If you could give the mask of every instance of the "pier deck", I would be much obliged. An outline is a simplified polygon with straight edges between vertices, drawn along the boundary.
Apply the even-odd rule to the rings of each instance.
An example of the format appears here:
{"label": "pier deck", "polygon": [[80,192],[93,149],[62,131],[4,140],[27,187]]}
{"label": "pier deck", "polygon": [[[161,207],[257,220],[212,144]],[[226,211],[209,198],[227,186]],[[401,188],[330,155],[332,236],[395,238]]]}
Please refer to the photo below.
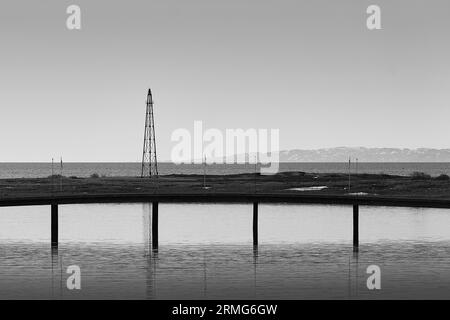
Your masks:
{"label": "pier deck", "polygon": [[258,207],[260,203],[267,204],[311,204],[334,205],[347,205],[353,207],[353,247],[356,252],[359,247],[359,206],[379,206],[402,207],[431,208],[450,208],[450,200],[389,197],[338,195],[309,195],[265,193],[248,194],[240,193],[174,193],[168,194],[155,193],[151,194],[101,194],[89,195],[24,197],[18,198],[0,199],[0,207],[15,206],[34,206],[49,205],[51,209],[51,244],[53,248],[58,248],[58,213],[59,205],[105,203],[152,203],[152,249],[158,249],[158,227],[159,203],[247,203],[253,205],[253,245],[258,246]]}
{"label": "pier deck", "polygon": [[75,195],[71,196],[63,195],[11,198],[0,199],[0,207],[18,206],[56,205],[77,204],[110,203],[148,203],[152,202],[167,203],[269,203],[315,204],[338,205],[356,205],[379,206],[407,207],[428,208],[450,208],[450,200],[444,199],[433,199],[401,197],[362,196],[348,195],[324,195],[273,193],[211,193],[170,193],[134,194],[130,193],[118,194]]}

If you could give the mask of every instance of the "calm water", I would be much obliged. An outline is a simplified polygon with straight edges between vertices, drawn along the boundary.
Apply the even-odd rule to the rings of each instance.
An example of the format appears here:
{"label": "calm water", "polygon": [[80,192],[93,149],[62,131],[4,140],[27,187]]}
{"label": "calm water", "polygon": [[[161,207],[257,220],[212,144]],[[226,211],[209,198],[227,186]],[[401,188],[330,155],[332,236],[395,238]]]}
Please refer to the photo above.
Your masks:
{"label": "calm water", "polygon": [[[352,250],[352,216],[350,207],[302,205],[260,205],[260,246],[253,248],[251,236],[252,210],[250,205],[159,204],[159,251],[150,251],[150,205],[69,205],[60,207],[60,245],[57,252],[50,249],[50,211],[48,207],[0,208],[0,298],[63,299],[102,299],[106,298],[129,299],[241,299],[309,299],[318,298],[333,299],[450,298],[450,211],[437,209],[416,209],[360,207],[360,251],[356,255]],[[369,291],[366,286],[366,268],[374,263],[381,268],[381,291]],[[66,269],[71,265],[81,266],[81,291],[69,291],[65,284],[67,278]]]}
{"label": "calm water", "polygon": [[[352,165],[352,172],[365,173],[381,173],[399,175],[409,175],[415,171],[424,172],[434,176],[442,174],[450,174],[450,163],[359,163],[357,170],[354,162]],[[100,175],[113,176],[139,176],[141,172],[141,163],[65,163],[63,169],[63,175],[67,176],[88,177],[95,172]],[[52,171],[52,167],[51,163],[0,163],[0,179],[7,178],[27,178],[46,177],[51,175]],[[321,173],[348,173],[348,163],[280,163],[280,171],[299,171]],[[219,175],[230,174],[250,173],[254,172],[254,164],[239,164],[233,165],[225,164],[207,165],[207,174],[215,174]],[[170,163],[158,163],[159,173],[164,175],[171,174],[203,174],[203,165],[177,165]],[[54,166],[55,173],[60,174],[60,164],[56,163]]]}

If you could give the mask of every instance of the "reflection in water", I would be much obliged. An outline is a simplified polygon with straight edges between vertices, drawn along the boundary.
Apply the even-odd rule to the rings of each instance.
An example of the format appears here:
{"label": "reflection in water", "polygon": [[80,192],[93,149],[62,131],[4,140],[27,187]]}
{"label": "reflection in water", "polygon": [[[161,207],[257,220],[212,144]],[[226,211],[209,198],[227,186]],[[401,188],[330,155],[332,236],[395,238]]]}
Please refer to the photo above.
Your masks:
{"label": "reflection in water", "polygon": [[142,209],[142,219],[143,239],[142,241],[145,245],[145,249],[144,253],[146,256],[150,254],[151,250],[151,205],[148,203],[144,203]]}
{"label": "reflection in water", "polygon": [[[358,286],[359,280],[360,280],[358,276],[359,264],[359,248],[357,247],[353,247],[352,258],[353,259],[349,259],[349,268],[350,272],[349,276],[350,280],[349,286],[350,286],[349,294],[349,298],[358,297]],[[353,274],[353,279],[352,277]]]}
{"label": "reflection in water", "polygon": [[[398,298],[448,298],[450,290],[449,255],[450,242],[438,243],[406,243],[400,244],[390,242],[365,246],[356,257],[348,244],[266,245],[261,245],[257,250],[250,245],[211,246],[160,246],[159,250],[148,255],[143,255],[144,245],[131,246],[120,244],[98,244],[94,246],[82,244],[65,244],[60,246],[59,253],[55,252],[49,256],[42,253],[51,251],[43,244],[19,243],[7,243],[3,245],[3,255],[9,258],[2,260],[0,271],[0,298],[63,299],[97,299],[101,298],[124,299],[242,299],[297,299]],[[382,268],[382,290],[376,292],[367,290],[365,269],[375,262]],[[82,271],[82,291],[71,291],[66,289],[67,267],[74,264],[79,265]],[[425,257],[424,248],[429,248]],[[29,256],[35,257],[31,262]]]}
{"label": "reflection in water", "polygon": [[207,272],[206,257],[204,252],[203,257],[203,297],[206,298],[207,296]]}
{"label": "reflection in water", "polygon": [[51,246],[51,273],[52,271],[51,278],[51,288],[52,296],[54,297],[56,296],[55,291],[55,275],[56,277],[59,273],[59,266],[58,247],[56,246]]}
{"label": "reflection in water", "polygon": [[150,255],[146,255],[147,261],[147,266],[145,274],[146,274],[145,285],[146,283],[146,293],[145,298],[150,300],[156,298],[155,291],[156,293],[155,286],[155,277],[156,267],[154,266]]}
{"label": "reflection in water", "polygon": [[254,295],[256,298],[257,294],[257,272],[258,254],[258,247],[259,246],[255,245],[253,247],[253,257],[254,275]]}
{"label": "reflection in water", "polygon": [[[60,225],[61,241],[58,248],[51,248],[49,241],[49,213],[39,207],[32,210],[1,209],[0,222],[1,227],[0,298],[59,299],[301,299],[335,299],[448,298],[450,291],[450,254],[449,213],[441,210],[392,210],[367,208],[361,209],[361,239],[359,251],[353,252],[351,228],[351,209],[343,207],[309,206],[260,206],[260,246],[252,246],[251,206],[223,206],[191,205],[161,205],[160,210],[160,242],[158,250],[153,250],[151,242],[151,205],[90,205],[86,206],[66,206],[61,209]],[[366,268],[374,263],[382,269],[382,290],[371,291],[366,288]],[[67,269],[71,264],[81,267],[82,290],[71,290],[66,289]]]}

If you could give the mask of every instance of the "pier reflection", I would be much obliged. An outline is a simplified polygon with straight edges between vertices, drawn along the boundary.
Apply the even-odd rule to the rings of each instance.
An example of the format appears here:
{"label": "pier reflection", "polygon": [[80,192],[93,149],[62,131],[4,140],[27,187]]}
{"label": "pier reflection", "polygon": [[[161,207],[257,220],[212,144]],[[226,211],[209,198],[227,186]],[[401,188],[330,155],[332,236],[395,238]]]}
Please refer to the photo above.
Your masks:
{"label": "pier reflection", "polygon": [[253,260],[254,278],[254,296],[257,297],[257,273],[258,257],[258,253],[259,253],[258,249],[258,245],[254,245],[253,248]]}
{"label": "pier reflection", "polygon": [[63,289],[62,284],[63,279],[62,272],[62,262],[59,255],[58,246],[52,246],[51,249],[51,297],[54,299],[60,299],[62,296]]}

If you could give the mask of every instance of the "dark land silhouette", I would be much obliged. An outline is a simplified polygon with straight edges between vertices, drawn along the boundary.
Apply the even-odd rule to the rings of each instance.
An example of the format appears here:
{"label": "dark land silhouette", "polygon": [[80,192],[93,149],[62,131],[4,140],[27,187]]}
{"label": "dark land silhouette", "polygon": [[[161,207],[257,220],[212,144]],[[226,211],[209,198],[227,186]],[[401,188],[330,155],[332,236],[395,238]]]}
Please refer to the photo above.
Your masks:
{"label": "dark land silhouette", "polygon": [[88,178],[66,177],[55,176],[44,178],[10,179],[0,179],[0,197],[4,199],[56,195],[72,195],[146,193],[225,193],[229,192],[246,194],[257,193],[274,193],[336,195],[349,195],[391,197],[400,197],[428,199],[450,199],[450,180],[448,176],[444,175],[433,177],[423,173],[416,173],[410,176],[400,176],[381,174],[352,174],[349,179],[349,174],[340,174],[293,172],[287,172],[274,175],[244,174],[228,175],[161,175],[157,178],[125,177],[104,177],[94,174]]}

